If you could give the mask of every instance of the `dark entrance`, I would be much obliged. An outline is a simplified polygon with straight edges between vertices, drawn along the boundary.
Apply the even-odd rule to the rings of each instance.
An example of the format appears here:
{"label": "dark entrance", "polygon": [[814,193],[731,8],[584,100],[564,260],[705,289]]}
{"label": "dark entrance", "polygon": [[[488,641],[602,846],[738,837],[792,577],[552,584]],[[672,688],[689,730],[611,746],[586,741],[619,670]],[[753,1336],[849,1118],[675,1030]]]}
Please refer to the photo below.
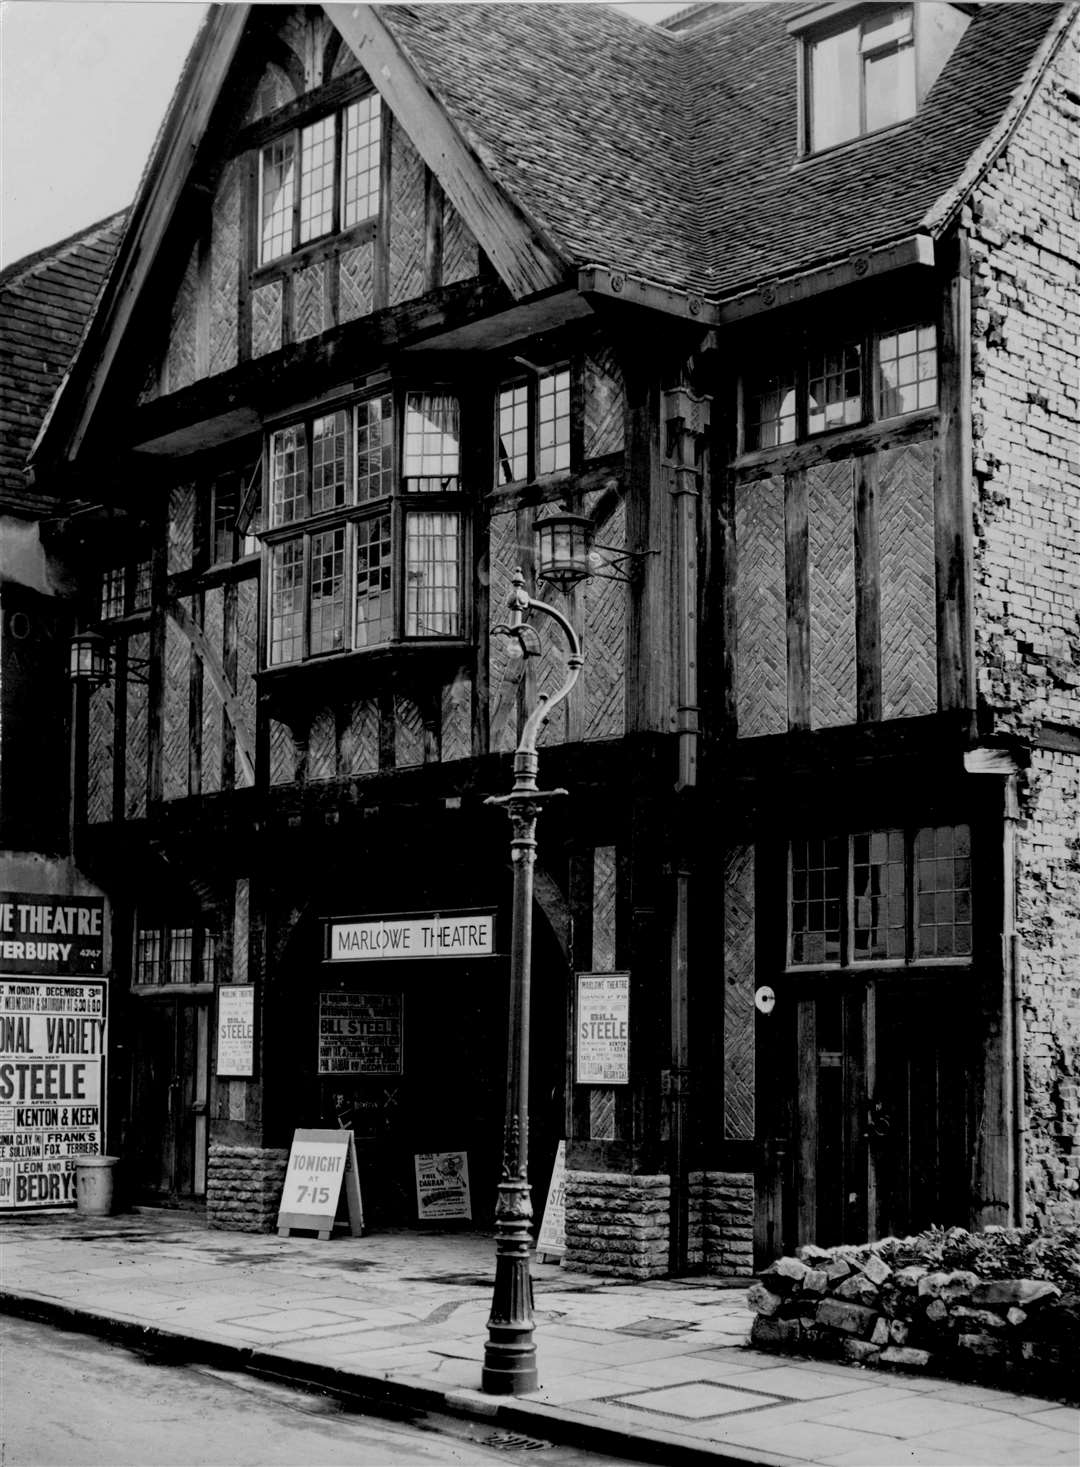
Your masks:
{"label": "dark entrance", "polygon": [[869,977],[837,974],[794,980],[778,986],[767,1065],[784,1082],[763,1095],[765,1140],[760,1178],[758,1252],[772,1258],[808,1242],[829,1246],[968,1222],[971,1160],[970,1123],[974,1061],[970,1051],[971,1017],[963,1012],[964,981],[940,972],[924,977],[904,973]]}
{"label": "dark entrance", "polygon": [[209,1007],[206,998],[152,994],[133,1001],[135,1031],[131,1107],[133,1182],[137,1194],[163,1201],[188,1202],[203,1199],[206,1189],[208,1079],[209,1075]]}

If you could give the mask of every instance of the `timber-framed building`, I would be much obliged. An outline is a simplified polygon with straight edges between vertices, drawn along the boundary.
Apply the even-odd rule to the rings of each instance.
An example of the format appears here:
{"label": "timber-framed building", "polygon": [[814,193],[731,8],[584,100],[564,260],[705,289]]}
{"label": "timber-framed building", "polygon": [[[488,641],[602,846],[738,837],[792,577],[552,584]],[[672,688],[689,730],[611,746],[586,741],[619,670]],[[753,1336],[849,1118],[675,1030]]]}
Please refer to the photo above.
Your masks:
{"label": "timber-framed building", "polygon": [[[58,297],[82,303],[56,396],[25,404],[2,509],[49,573],[28,589],[30,550],[4,587],[5,635],[25,595],[107,646],[107,675],[75,687],[70,752],[73,867],[109,903],[110,1145],[140,1197],[204,1202],[212,1226],[272,1227],[288,1140],[296,1126],[352,1126],[370,1225],[415,1222],[414,1156],[467,1152],[475,1219],[491,1218],[503,1121],[510,884],[507,822],[484,798],[506,791],[520,718],[561,675],[557,647],[523,658],[497,633],[514,572],[567,613],[586,644],[582,680],[541,736],[541,784],[568,790],[540,819],[533,954],[531,1171],[538,1214],[559,1140],[566,1141],[568,1260],[610,1274],[745,1273],[780,1251],[945,1225],[1076,1218],[1080,1188],[1080,542],[1077,19],[1061,5],[701,4],[654,28],[602,5],[224,6],[210,9],[127,215],[0,277],[31,334]],[[535,522],[569,512],[590,521],[593,575],[565,592],[536,582]],[[493,946],[391,958],[377,946],[415,922],[446,927],[493,916]],[[251,997],[250,1063],[223,1065],[218,1023],[229,989]],[[619,975],[596,1046],[583,1040],[579,974]],[[63,667],[44,652],[28,682],[64,700]],[[25,810],[4,838],[13,854],[36,848]],[[113,256],[96,302],[80,261]],[[338,928],[373,946],[348,962],[332,946]]]}

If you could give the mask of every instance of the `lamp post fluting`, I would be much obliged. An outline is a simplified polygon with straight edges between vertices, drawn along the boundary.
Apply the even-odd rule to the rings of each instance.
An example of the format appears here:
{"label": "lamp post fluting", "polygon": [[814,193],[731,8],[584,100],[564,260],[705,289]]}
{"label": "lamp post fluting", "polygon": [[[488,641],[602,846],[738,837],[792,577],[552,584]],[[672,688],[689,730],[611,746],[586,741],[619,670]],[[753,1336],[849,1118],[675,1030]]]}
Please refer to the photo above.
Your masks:
{"label": "lamp post fluting", "polygon": [[528,1173],[529,1024],[530,1009],[533,881],[536,846],[536,822],[545,803],[566,790],[538,790],[536,738],[554,708],[568,696],[578,677],[583,661],[580,639],[563,612],[526,594],[522,572],[517,570],[508,602],[510,622],[492,629],[518,641],[523,657],[539,655],[540,646],[537,632],[524,619],[535,610],[557,622],[567,639],[566,679],[553,695],[541,694],[524,725],[514,757],[514,784],[510,794],[490,797],[486,803],[506,808],[512,824],[511,849],[513,889],[506,1108],[501,1172],[495,1211],[496,1271],[482,1375],[482,1389],[488,1393],[521,1395],[538,1388],[530,1256],[532,1209]]}

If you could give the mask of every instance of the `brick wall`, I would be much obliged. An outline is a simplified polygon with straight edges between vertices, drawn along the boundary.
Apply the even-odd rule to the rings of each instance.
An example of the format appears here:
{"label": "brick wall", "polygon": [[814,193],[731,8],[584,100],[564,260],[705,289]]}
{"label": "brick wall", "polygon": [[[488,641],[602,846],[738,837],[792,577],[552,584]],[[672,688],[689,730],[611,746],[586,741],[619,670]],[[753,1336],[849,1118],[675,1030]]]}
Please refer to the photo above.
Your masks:
{"label": "brick wall", "polygon": [[700,1268],[708,1275],[727,1278],[745,1278],[753,1274],[754,1173],[707,1172],[691,1173],[689,1179],[689,1236],[688,1261],[691,1267]]}
{"label": "brick wall", "polygon": [[669,1263],[670,1180],[666,1175],[639,1176],[627,1174],[568,1171],[566,1178],[566,1267],[609,1276],[643,1279],[667,1276]]}
{"label": "brick wall", "polygon": [[[975,190],[965,215],[972,255],[975,560],[974,598],[978,694],[998,730],[1016,735],[1027,746],[1080,734],[1080,163],[1076,75],[1080,74],[1080,35],[1076,23],[1002,156]],[[1080,1099],[1080,755],[1035,748],[1021,782],[1017,893],[1029,1135],[1026,1150],[1028,1204],[1034,1216],[1080,1219]]]}
{"label": "brick wall", "polygon": [[209,1151],[207,1194],[207,1221],[209,1227],[248,1232],[269,1232],[275,1229],[288,1157],[286,1149],[233,1146],[211,1144]]}

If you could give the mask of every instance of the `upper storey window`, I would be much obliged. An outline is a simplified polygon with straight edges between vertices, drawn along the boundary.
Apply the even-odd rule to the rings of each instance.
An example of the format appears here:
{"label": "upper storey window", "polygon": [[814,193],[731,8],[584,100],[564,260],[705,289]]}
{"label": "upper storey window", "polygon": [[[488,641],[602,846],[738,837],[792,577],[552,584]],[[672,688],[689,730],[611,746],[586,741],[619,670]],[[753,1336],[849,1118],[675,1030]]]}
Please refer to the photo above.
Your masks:
{"label": "upper storey window", "polygon": [[930,0],[914,5],[836,3],[832,2],[807,9],[789,24],[789,30],[802,38],[804,115],[802,119],[803,151],[815,153],[908,120],[915,115],[966,30],[971,17],[957,5]]}
{"label": "upper storey window", "polygon": [[913,7],[875,7],[855,23],[808,40],[807,51],[809,116],[808,133],[810,151],[818,151],[907,119],[916,112],[916,84]]}
{"label": "upper storey window", "polygon": [[460,489],[460,415],[457,397],[443,391],[409,391],[396,403],[389,391],[273,431],[268,441],[268,476],[270,485],[268,662],[275,666],[344,651],[366,649],[399,640],[459,639],[464,635],[463,576],[464,517]]}
{"label": "upper storey window", "polygon": [[570,466],[570,371],[566,366],[554,369],[504,384],[499,391],[497,407],[497,484],[509,485],[568,470]]}
{"label": "upper storey window", "polygon": [[259,265],[263,265],[286,256],[310,242],[377,217],[380,205],[381,112],[379,95],[375,92],[334,113],[278,137],[261,149],[259,171]]}
{"label": "upper storey window", "polygon": [[937,398],[936,328],[924,321],[862,339],[814,343],[804,353],[764,365],[759,371],[747,374],[743,386],[743,448],[746,452],[775,448],[833,430],[901,416],[936,406]]}

